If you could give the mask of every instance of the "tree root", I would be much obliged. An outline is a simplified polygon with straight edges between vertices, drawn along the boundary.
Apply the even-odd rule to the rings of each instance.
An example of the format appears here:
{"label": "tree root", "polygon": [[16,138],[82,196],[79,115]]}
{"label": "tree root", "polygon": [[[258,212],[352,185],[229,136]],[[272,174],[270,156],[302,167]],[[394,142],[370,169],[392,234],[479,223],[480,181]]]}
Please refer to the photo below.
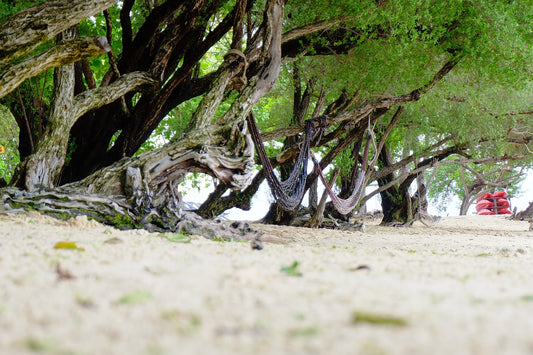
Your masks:
{"label": "tree root", "polygon": [[175,232],[198,235],[214,240],[242,240],[253,241],[255,249],[260,249],[262,234],[252,229],[247,223],[206,220],[192,212],[163,208],[157,209],[144,205],[140,207],[133,204],[134,199],[127,200],[120,196],[107,196],[69,193],[52,191],[28,192],[12,188],[0,189],[0,211],[13,212],[25,212],[34,211],[65,220],[76,216],[83,215],[98,222],[120,229],[144,229],[154,232]]}
{"label": "tree root", "polygon": [[395,221],[384,224],[381,225],[383,225],[391,227],[396,227],[400,228],[407,227],[412,227],[414,223],[414,222],[419,221],[424,225],[427,227],[431,227],[438,223],[441,219],[441,217],[439,216],[435,216],[423,213],[416,213],[413,219],[405,222],[401,222]]}
{"label": "tree root", "polygon": [[360,221],[356,220],[348,221],[340,220],[335,218],[329,214],[320,218],[320,224],[314,225],[315,221],[315,213],[312,217],[309,213],[296,217],[290,225],[298,227],[317,228],[321,228],[341,230],[346,231],[358,231],[365,232],[365,226],[364,221]]}

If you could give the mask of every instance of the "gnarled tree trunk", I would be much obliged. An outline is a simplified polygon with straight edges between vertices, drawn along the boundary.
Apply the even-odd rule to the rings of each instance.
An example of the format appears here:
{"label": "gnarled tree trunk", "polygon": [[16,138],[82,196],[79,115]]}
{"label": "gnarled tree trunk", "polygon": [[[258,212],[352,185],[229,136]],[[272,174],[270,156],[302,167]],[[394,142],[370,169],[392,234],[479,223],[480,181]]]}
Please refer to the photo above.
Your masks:
{"label": "gnarled tree trunk", "polygon": [[[411,179],[408,185],[405,181],[400,184],[396,184],[381,192],[380,191],[383,216],[381,223],[383,225],[389,225],[393,223],[405,223],[413,221],[414,212],[412,208],[412,201],[408,191]],[[393,165],[393,160],[391,155],[386,147],[384,147],[379,156],[378,162],[381,167],[387,167]],[[394,173],[390,173],[378,179],[378,186],[382,187],[393,182],[395,179]]]}
{"label": "gnarled tree trunk", "polygon": [[127,92],[144,90],[151,87],[155,82],[147,73],[131,73],[122,77],[111,85],[87,91],[74,97],[74,65],[70,64],[56,69],[55,80],[55,95],[52,109],[47,128],[42,138],[37,145],[34,153],[21,162],[10,185],[22,187],[29,191],[34,191],[40,189],[49,189],[55,187],[59,181],[67,153],[70,129],[79,117],[93,108],[112,102]]}
{"label": "gnarled tree trunk", "polygon": [[[247,130],[245,118],[261,97],[268,93],[278,76],[281,62],[281,36],[284,2],[280,0],[269,0],[265,6],[263,24],[243,54],[237,47],[230,50],[218,70],[211,76],[212,82],[210,89],[203,98],[186,132],[178,139],[160,148],[132,157],[125,157],[114,164],[101,169],[82,180],[61,186],[55,186],[65,158],[69,132],[75,121],[89,111],[114,101],[131,91],[152,90],[157,81],[147,72],[136,72],[125,74],[109,85],[86,91],[74,96],[73,82],[74,72],[72,65],[57,69],[56,96],[47,133],[34,152],[21,166],[17,182],[26,186],[27,192],[22,193],[12,189],[5,190],[2,196],[2,205],[12,208],[34,208],[49,213],[60,215],[86,214],[98,220],[116,225],[173,230],[179,229],[183,214],[180,208],[180,199],[177,185],[188,172],[202,172],[213,176],[235,189],[244,189],[250,182],[254,164],[253,157],[254,147]],[[239,95],[221,118],[213,120],[226,91],[232,88],[239,90]],[[246,68],[253,64],[254,70],[248,73]],[[41,187],[54,189],[52,191],[41,191]],[[235,41],[235,45],[240,45],[240,41]]]}

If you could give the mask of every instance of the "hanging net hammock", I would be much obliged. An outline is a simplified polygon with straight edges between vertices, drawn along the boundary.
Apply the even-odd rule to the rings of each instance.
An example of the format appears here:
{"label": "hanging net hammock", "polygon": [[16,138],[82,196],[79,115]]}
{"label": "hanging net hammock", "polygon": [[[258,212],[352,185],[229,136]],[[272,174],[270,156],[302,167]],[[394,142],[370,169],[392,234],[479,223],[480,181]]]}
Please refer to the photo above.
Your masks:
{"label": "hanging net hammock", "polygon": [[276,175],[268,157],[266,152],[257,127],[253,113],[250,113],[247,118],[248,127],[257,152],[262,165],[265,170],[265,175],[271,191],[279,206],[285,210],[290,211],[295,209],[300,203],[304,195],[307,176],[307,170],[310,148],[310,143],[314,130],[314,126],[311,120],[307,120],[305,124],[305,133],[301,148],[295,164],[288,178],[281,182]]}
{"label": "hanging net hammock", "polygon": [[[294,210],[300,203],[304,195],[307,176],[307,168],[310,155],[310,143],[316,128],[311,120],[305,121],[305,133],[299,154],[296,162],[288,178],[281,182],[276,175],[267,155],[252,112],[247,117],[248,128],[257,151],[261,163],[265,171],[265,175],[271,191],[279,206],[283,209],[289,211]],[[331,199],[334,206],[340,213],[345,215],[351,212],[357,204],[361,196],[364,187],[366,168],[370,139],[368,139],[365,146],[362,164],[362,168],[357,177],[352,195],[346,199],[342,199],[337,196],[327,182],[323,174],[323,172],[318,162],[314,156],[312,158],[317,173]]]}
{"label": "hanging net hammock", "polygon": [[319,163],[314,156],[312,158],[315,168],[320,179],[325,187],[327,193],[331,199],[334,206],[339,213],[346,215],[353,211],[361,197],[364,187],[366,171],[366,167],[368,155],[370,139],[368,139],[365,146],[361,170],[358,174],[352,194],[346,199],[342,199],[335,194],[325,178]]}

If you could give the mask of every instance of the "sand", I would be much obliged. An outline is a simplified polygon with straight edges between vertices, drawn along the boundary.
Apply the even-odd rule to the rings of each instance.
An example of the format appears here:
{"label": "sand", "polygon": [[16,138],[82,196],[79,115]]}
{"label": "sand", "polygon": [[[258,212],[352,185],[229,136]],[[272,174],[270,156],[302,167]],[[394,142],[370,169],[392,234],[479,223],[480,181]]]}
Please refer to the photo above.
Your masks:
{"label": "sand", "polygon": [[[182,239],[174,235],[153,234],[143,231],[119,231],[79,217],[66,223],[35,214],[4,215],[0,219],[0,354],[406,354],[533,354],[533,235],[527,222],[511,221],[502,216],[446,217],[433,227],[415,224],[413,228],[385,228],[369,222],[365,232],[354,232],[254,225],[258,229],[284,240],[286,244],[266,244],[262,251],[252,250],[249,243],[212,241],[197,237]],[[54,249],[58,242],[73,242],[78,249]]]}

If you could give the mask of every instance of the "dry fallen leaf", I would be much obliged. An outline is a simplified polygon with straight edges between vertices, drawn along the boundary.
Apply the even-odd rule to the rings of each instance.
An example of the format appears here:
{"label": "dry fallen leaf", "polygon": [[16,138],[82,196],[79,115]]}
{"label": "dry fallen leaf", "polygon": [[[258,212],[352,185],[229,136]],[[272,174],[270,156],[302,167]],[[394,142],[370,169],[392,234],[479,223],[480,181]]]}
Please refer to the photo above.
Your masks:
{"label": "dry fallen leaf", "polygon": [[59,262],[56,266],[56,273],[58,277],[58,281],[64,280],[68,280],[75,279],[75,276],[72,274],[67,270],[61,267],[60,263]]}
{"label": "dry fallen leaf", "polygon": [[105,244],[116,244],[123,243],[123,240],[119,238],[115,237],[113,237],[104,241]]}
{"label": "dry fallen leaf", "polygon": [[57,242],[54,246],[54,249],[73,249],[83,251],[86,249],[78,247],[76,243],[71,241],[59,241],[61,242]]}

